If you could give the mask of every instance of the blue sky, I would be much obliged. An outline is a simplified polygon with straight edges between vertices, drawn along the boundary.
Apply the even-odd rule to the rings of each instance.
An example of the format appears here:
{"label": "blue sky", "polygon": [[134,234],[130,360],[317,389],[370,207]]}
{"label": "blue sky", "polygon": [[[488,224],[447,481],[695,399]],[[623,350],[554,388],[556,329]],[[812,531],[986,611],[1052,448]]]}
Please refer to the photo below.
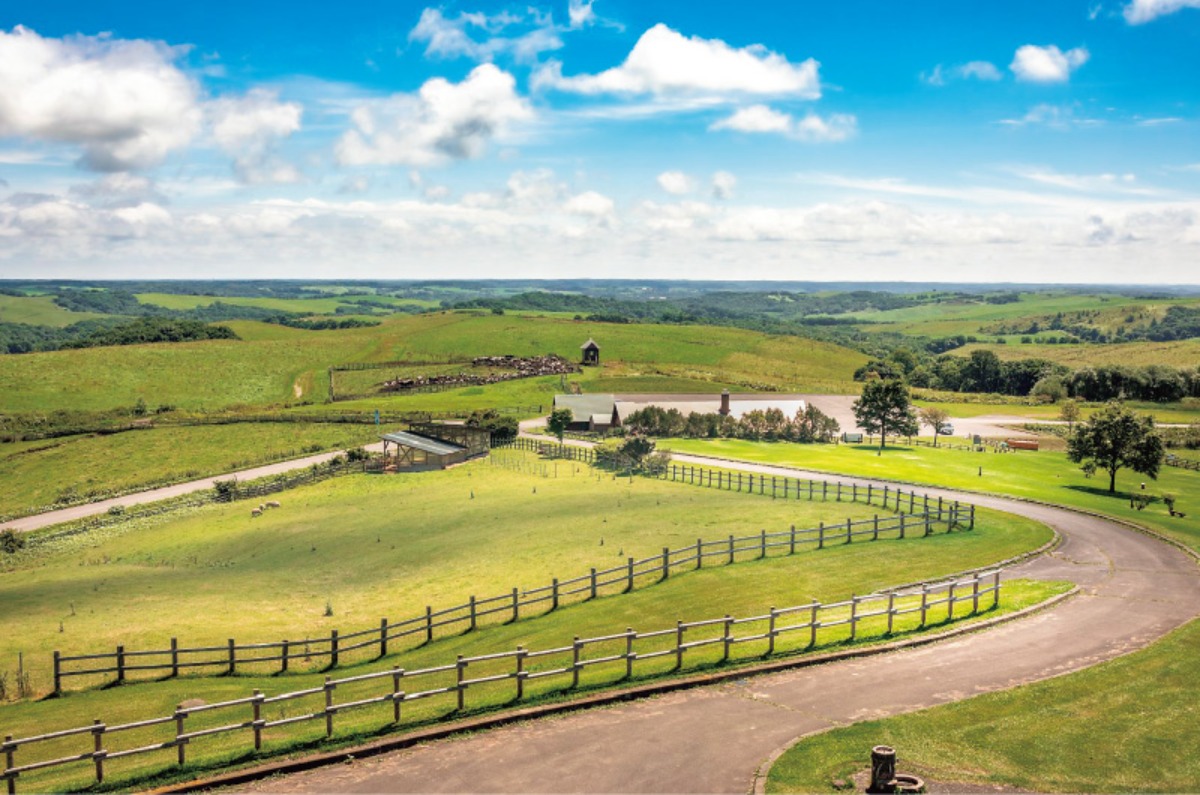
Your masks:
{"label": "blue sky", "polygon": [[547,4],[368,2],[71,3],[0,7],[0,277],[619,277],[1193,283],[1200,244],[1200,0],[690,3],[564,0]]}

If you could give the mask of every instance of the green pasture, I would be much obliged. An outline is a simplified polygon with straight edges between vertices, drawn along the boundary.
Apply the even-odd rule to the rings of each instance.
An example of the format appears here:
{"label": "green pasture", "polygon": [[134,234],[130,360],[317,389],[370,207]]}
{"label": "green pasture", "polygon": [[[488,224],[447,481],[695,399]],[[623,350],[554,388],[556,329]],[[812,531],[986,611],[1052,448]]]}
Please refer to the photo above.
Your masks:
{"label": "green pasture", "polygon": [[1154,364],[1178,367],[1195,367],[1200,361],[1200,338],[1165,342],[1155,342],[1145,341],[1103,344],[1005,344],[983,343],[969,344],[949,352],[954,355],[969,356],[975,350],[992,350],[1001,360],[1044,358],[1076,369],[1090,366],[1115,365],[1147,366]]}
{"label": "green pasture", "polygon": [[1192,792],[1200,781],[1200,722],[1197,718],[1196,682],[1200,679],[1200,622],[1193,622],[1146,649],[1070,675],[893,718],[863,722],[805,739],[787,752],[773,766],[767,784],[767,792],[832,792],[834,780],[846,780],[869,764],[870,747],[879,743],[897,747],[900,769],[939,783],[938,791],[989,791],[1006,787],[1026,792]]}
{"label": "green pasture", "polygon": [[[95,651],[123,643],[130,649],[161,646],[176,635],[183,645],[327,636],[329,629],[354,630],[420,613],[426,603],[437,607],[564,578],[695,542],[696,537],[717,538],[873,515],[882,509],[862,505],[787,501],[653,480],[616,478],[561,461],[557,479],[508,468],[536,463],[535,457],[505,451],[506,467],[482,462],[445,472],[400,476],[349,476],[281,494],[282,507],[253,520],[245,503],[208,507],[44,543],[24,554],[0,578],[0,608],[8,631],[0,642],[0,658],[10,672],[20,650],[38,691],[48,687],[48,650]],[[794,556],[742,554],[733,566],[710,564],[619,596],[612,585],[598,599],[508,624],[490,618],[476,633],[443,636],[417,649],[397,640],[391,656],[375,664],[367,651],[333,674],[341,677],[398,664],[410,670],[451,661],[455,655],[558,646],[574,637],[671,627],[679,619],[758,614],[773,606],[835,601],[895,584],[897,570],[907,579],[931,579],[1032,549],[1049,539],[1048,529],[1018,517],[981,510],[974,531],[803,549]],[[167,713],[183,699],[226,700],[259,688],[274,694],[319,683],[317,665],[293,661],[294,675],[279,678],[252,667],[235,677],[193,677],[71,692],[59,699],[0,706],[0,731],[18,736],[88,723],[99,715],[110,723]],[[1014,610],[1062,591],[1061,584],[1010,582],[1001,609]],[[469,707],[499,706],[511,700],[511,685],[471,689]],[[214,762],[245,746],[243,738],[194,745],[188,752]],[[382,709],[338,716],[338,726],[370,731],[387,723]],[[429,720],[453,709],[452,699],[406,705],[408,720]],[[312,737],[319,727],[307,724],[299,730],[270,732],[267,748]],[[585,688],[621,678],[613,666],[585,674]],[[637,676],[662,675],[672,666],[670,657],[638,665]],[[688,653],[688,668],[716,663],[714,650]],[[531,695],[552,695],[566,683],[551,679],[530,688]],[[737,648],[735,658],[754,660],[765,650],[751,643]],[[109,768],[113,777],[146,769],[134,760]],[[70,777],[32,778],[27,786],[66,786]],[[818,647],[846,642],[839,629],[824,631]],[[796,637],[778,648],[802,650],[808,639]],[[863,637],[878,637],[883,627],[862,627]],[[353,699],[355,690],[347,687],[338,701]]]}
{"label": "green pasture", "polygon": [[339,307],[348,305],[345,301],[335,298],[318,297],[295,299],[289,299],[262,297],[229,297],[159,293],[142,293],[135,296],[142,304],[149,304],[175,310],[184,310],[209,306],[216,302],[236,306],[247,306],[279,311],[319,315],[334,314]]}
{"label": "green pasture", "polygon": [[60,504],[71,504],[232,471],[307,454],[376,442],[380,430],[369,425],[294,423],[240,424],[153,428],[106,435],[88,435],[0,445],[0,479],[6,486],[0,494],[0,515],[12,516],[33,513]]}
{"label": "green pasture", "polygon": [[108,315],[96,313],[70,311],[55,304],[52,296],[28,296],[22,297],[6,295],[0,295],[0,322],[60,327],[64,327],[81,321],[109,317]]}
{"label": "green pasture", "polygon": [[[1060,421],[1062,403],[1036,403],[1015,398],[1007,401],[991,402],[981,400],[963,401],[960,394],[943,392],[938,394],[938,400],[914,399],[916,407],[936,407],[944,409],[950,413],[952,423],[954,418],[970,418],[993,415],[1017,417],[1033,422]],[[1157,423],[1176,424],[1188,424],[1200,420],[1200,404],[1193,406],[1184,402],[1158,403],[1146,401],[1126,401],[1126,405],[1136,411],[1152,415]],[[1104,404],[1083,404],[1081,408],[1081,416],[1084,420]]]}
{"label": "green pasture", "polygon": [[[1027,498],[1090,510],[1137,522],[1200,550],[1200,504],[1194,501],[1200,490],[1200,472],[1162,466],[1157,482],[1126,469],[1117,474],[1117,495],[1107,494],[1107,478],[1102,473],[1088,479],[1076,464],[1069,463],[1064,453],[1047,451],[1017,451],[1005,454],[891,445],[880,454],[877,446],[857,445],[811,445],[733,440],[665,440],[659,445],[677,452],[716,456],[823,471]],[[1139,490],[1144,480],[1148,494],[1174,493],[1180,498],[1176,508],[1187,514],[1186,518],[1170,517],[1161,499],[1140,512],[1130,506],[1129,493]]]}
{"label": "green pasture", "polygon": [[378,327],[300,333],[258,334],[258,338],[73,350],[0,357],[0,410],[27,411],[61,408],[96,410],[133,405],[139,397],[152,406],[165,402],[187,409],[326,400],[331,364],[409,360],[433,361],[493,354],[533,355],[554,352],[575,360],[583,340],[598,336],[604,361],[615,363],[622,375],[654,374],[686,379],[792,391],[854,391],[852,373],[867,357],[837,346],[795,337],[768,335],[736,329],[694,326],[604,325],[576,321],[457,313],[436,313],[388,318]]}

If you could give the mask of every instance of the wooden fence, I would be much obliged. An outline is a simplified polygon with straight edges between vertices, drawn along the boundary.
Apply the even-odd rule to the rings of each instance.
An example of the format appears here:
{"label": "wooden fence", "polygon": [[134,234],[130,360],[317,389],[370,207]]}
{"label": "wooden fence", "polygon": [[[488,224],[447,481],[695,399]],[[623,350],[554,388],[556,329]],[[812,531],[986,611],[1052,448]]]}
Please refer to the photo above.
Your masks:
{"label": "wooden fence", "polygon": [[395,623],[383,617],[376,626],[343,635],[336,628],[326,637],[239,644],[232,638],[224,645],[182,648],[173,637],[168,649],[130,650],[119,644],[115,650],[83,655],[53,654],[53,692],[62,693],[64,679],[113,675],[115,683],[124,683],[131,672],[178,676],[181,671],[199,669],[212,674],[232,674],[249,665],[272,663],[283,674],[293,661],[328,660],[328,668],[339,667],[345,654],[366,649],[383,658],[394,641],[409,638],[419,645],[433,640],[437,629],[443,634],[473,631],[488,616],[506,623],[519,620],[530,607],[543,604],[550,613],[566,602],[595,599],[605,587],[608,593],[623,593],[668,579],[673,572],[705,566],[705,562],[731,565],[739,560],[762,559],[773,553],[791,556],[806,543],[817,549],[864,540],[895,539],[930,535],[941,526],[949,533],[957,527],[975,528],[975,506],[895,489],[851,486],[844,489],[840,481],[833,490],[828,482],[759,476],[725,471],[672,465],[664,477],[675,481],[795,499],[878,500],[882,507],[899,512],[895,515],[801,529],[791,526],[788,530],[712,540],[697,539],[695,544],[639,559],[630,557],[621,565],[565,580],[553,579],[549,585],[525,590],[515,587],[501,595],[479,598],[473,595],[463,604],[435,611],[430,605],[423,613]]}
{"label": "wooden fence", "polygon": [[[634,679],[640,663],[660,657],[673,661],[672,671],[681,671],[690,666],[688,652],[715,646],[721,662],[729,662],[734,645],[761,643],[763,656],[818,647],[819,632],[825,629],[827,642],[853,641],[893,635],[897,617],[918,614],[920,629],[941,616],[943,605],[947,622],[966,617],[955,606],[967,603],[970,616],[979,613],[981,602],[990,594],[993,608],[999,604],[1002,571],[994,569],[930,585],[886,591],[828,604],[817,602],[769,610],[767,614],[742,617],[726,616],[691,622],[677,621],[675,626],[641,633],[631,628],[606,636],[574,639],[570,645],[538,650],[518,646],[515,650],[456,659],[434,667],[412,670],[397,667],[336,680],[326,676],[323,685],[268,697],[256,689],[251,696],[200,706],[179,706],[172,714],[111,726],[98,718],[90,725],[22,738],[7,735],[0,747],[6,761],[2,774],[10,794],[15,793],[17,780],[26,773],[80,763],[91,763],[97,783],[104,782],[106,762],[136,755],[174,750],[178,766],[186,763],[188,746],[201,738],[243,733],[255,752],[262,751],[264,730],[312,721],[324,721],[325,737],[332,737],[339,714],[390,705],[390,725],[402,724],[404,703],[439,697],[450,701],[449,715],[463,712],[470,689],[493,683],[513,683],[516,702],[527,698],[527,683],[552,677],[561,690],[579,689],[581,672],[604,665],[614,682]],[[265,706],[316,699],[318,708],[273,720],[264,718]],[[51,741],[80,738],[83,748],[57,757]],[[188,730],[187,721],[204,712],[218,725]],[[122,742],[111,738],[155,728],[157,737]],[[337,703],[335,695],[352,684],[369,690]],[[17,759],[40,748],[51,748],[47,758]],[[797,638],[787,651],[776,647],[780,638]],[[680,562],[693,561],[699,566],[705,553],[699,552]],[[554,598],[549,589],[538,589],[542,601]],[[828,630],[841,627],[833,640],[828,639]],[[625,582],[621,576],[602,584]],[[380,640],[386,649],[386,625]]]}
{"label": "wooden fence", "polygon": [[1164,459],[1164,463],[1169,466],[1187,469],[1193,471],[1200,471],[1200,461],[1191,459],[1182,458],[1172,454],[1167,454]]}

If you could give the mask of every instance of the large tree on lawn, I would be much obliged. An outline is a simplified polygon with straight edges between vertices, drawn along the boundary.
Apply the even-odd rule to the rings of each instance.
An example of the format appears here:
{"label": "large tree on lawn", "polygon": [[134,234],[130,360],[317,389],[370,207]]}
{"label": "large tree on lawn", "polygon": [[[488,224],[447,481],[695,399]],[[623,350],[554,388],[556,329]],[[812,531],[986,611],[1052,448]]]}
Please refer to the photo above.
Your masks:
{"label": "large tree on lawn", "polygon": [[1067,455],[1071,461],[1082,464],[1085,472],[1103,469],[1110,474],[1109,493],[1115,493],[1116,473],[1123,468],[1130,468],[1155,480],[1164,457],[1164,448],[1151,417],[1134,412],[1118,401],[1113,401],[1078,425],[1068,440]]}
{"label": "large tree on lawn", "polygon": [[868,382],[864,385],[860,399],[854,402],[853,409],[857,424],[871,434],[879,433],[881,440],[881,449],[885,447],[887,434],[912,436],[918,433],[919,426],[910,403],[908,388],[903,382],[897,379],[882,379]]}

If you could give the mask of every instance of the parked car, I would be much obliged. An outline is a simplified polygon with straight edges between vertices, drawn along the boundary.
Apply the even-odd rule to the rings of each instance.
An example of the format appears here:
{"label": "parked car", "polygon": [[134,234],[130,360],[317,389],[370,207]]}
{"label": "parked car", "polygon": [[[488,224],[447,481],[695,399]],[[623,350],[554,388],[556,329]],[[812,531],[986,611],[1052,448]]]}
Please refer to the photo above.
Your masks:
{"label": "parked car", "polygon": [[939,435],[946,435],[950,436],[954,435],[955,431],[953,425],[949,423],[943,423],[938,430]]}

